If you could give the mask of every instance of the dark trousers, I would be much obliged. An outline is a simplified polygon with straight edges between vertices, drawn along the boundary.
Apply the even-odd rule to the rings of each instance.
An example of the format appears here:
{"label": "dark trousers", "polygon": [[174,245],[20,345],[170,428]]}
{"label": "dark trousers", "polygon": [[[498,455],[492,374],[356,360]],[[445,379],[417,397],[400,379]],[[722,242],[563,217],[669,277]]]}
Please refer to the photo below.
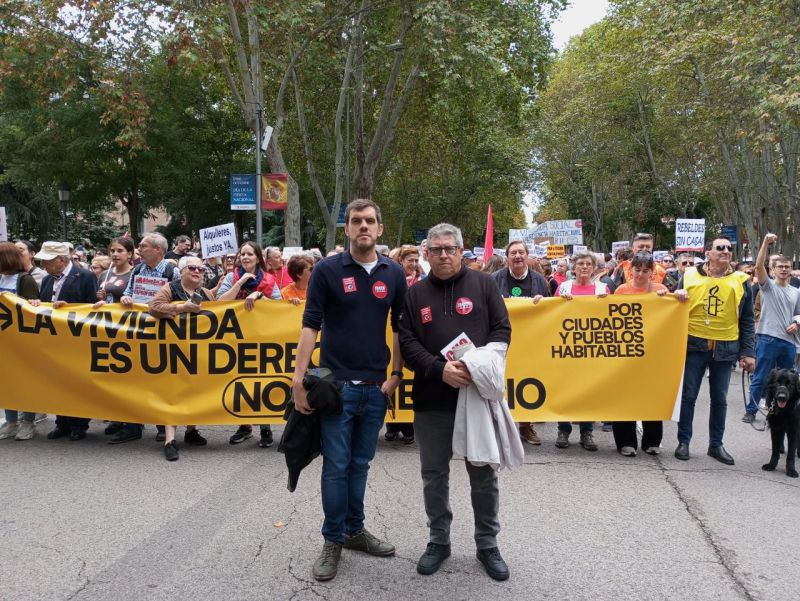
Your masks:
{"label": "dark trousers", "polygon": [[55,422],[57,428],[61,430],[72,431],[85,431],[89,429],[90,418],[83,418],[67,416],[57,415]]}
{"label": "dark trousers", "polygon": [[[449,476],[455,413],[439,411],[415,413],[416,439],[419,445],[424,502],[430,530],[430,542],[443,545],[450,544],[450,532],[453,515],[449,500]],[[499,491],[497,474],[491,466],[475,466],[464,460],[469,477],[475,530],[474,537],[478,550],[497,547],[496,539],[500,529],[499,514]]]}
{"label": "dark trousers", "polygon": [[[636,429],[636,422],[632,421],[619,421],[613,423],[613,436],[618,450],[626,446],[638,449]],[[646,449],[652,447],[659,447],[663,437],[663,422],[659,421],[644,421],[641,448]]]}

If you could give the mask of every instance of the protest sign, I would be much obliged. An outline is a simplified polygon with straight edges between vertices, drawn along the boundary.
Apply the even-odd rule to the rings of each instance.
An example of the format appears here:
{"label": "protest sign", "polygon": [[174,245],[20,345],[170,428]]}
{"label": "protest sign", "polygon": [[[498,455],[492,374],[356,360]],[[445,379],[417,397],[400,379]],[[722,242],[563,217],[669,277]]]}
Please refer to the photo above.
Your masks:
{"label": "protest sign", "polygon": [[616,258],[616,255],[618,251],[630,248],[630,242],[628,240],[612,242],[612,247],[611,252],[612,256]]}
{"label": "protest sign", "polygon": [[566,249],[565,245],[548,245],[546,248],[546,257],[556,259],[566,256]]}
{"label": "protest sign", "polygon": [[284,247],[282,254],[282,259],[287,260],[293,256],[295,256],[304,253],[303,247]]}
{"label": "protest sign", "polygon": [[148,304],[155,296],[160,289],[168,282],[167,278],[135,275],[132,293],[132,298],[135,303],[142,304]]}
{"label": "protest sign", "polygon": [[544,239],[548,239],[552,244],[561,245],[583,244],[582,220],[552,220],[539,224],[532,228],[522,229],[509,229],[509,242],[517,240],[521,240],[527,243],[533,243],[540,242]]}
{"label": "protest sign", "polygon": [[[248,312],[241,301],[203,303],[200,313],[182,313],[174,319],[155,319],[139,307],[128,309],[116,303],[95,310],[88,303],[55,309],[48,302],[36,307],[13,295],[0,295],[0,346],[15,350],[5,354],[0,369],[5,394],[19,410],[73,415],[135,423],[249,424],[280,423],[289,398],[304,307],[281,302],[259,302]],[[689,306],[671,297],[630,295],[623,298],[576,297],[570,302],[547,297],[534,306],[529,299],[506,299],[514,337],[506,360],[507,399],[516,421],[670,420],[679,391],[685,356]],[[406,372],[394,400],[397,422],[413,422],[412,373]],[[319,366],[319,344],[312,356],[312,367]],[[652,374],[658,373],[659,386],[652,386]],[[41,377],[41,365],[47,365],[47,377]]]}
{"label": "protest sign", "polygon": [[201,229],[199,233],[201,246],[201,250],[203,258],[219,257],[227,254],[236,253],[239,247],[237,242],[236,231],[233,223],[229,223],[213,227]]}
{"label": "protest sign", "polygon": [[677,219],[675,226],[676,235],[675,244],[675,249],[677,252],[686,251],[694,251],[699,252],[704,250],[705,238],[705,219]]}
{"label": "protest sign", "polygon": [[573,245],[572,252],[575,253],[580,252],[584,252],[588,250],[588,247],[585,245]]}
{"label": "protest sign", "polygon": [[534,257],[541,258],[547,257],[547,251],[549,244],[535,244],[533,248],[533,252],[531,253]]}
{"label": "protest sign", "polygon": [[6,212],[5,207],[0,207],[0,242],[8,241],[7,223],[6,216]]}

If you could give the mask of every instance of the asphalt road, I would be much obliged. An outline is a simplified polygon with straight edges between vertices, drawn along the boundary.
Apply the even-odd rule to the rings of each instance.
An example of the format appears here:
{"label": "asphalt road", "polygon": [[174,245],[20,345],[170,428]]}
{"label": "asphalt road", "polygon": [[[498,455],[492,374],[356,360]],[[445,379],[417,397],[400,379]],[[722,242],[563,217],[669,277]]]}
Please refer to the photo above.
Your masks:
{"label": "asphalt road", "polygon": [[254,439],[232,448],[226,441],[233,427],[203,428],[210,444],[204,448],[183,448],[178,463],[166,463],[150,426],[142,440],[119,446],[106,445],[101,423],[94,422],[86,441],[45,440],[51,421],[39,425],[40,435],[31,442],[0,441],[0,600],[9,601],[316,599],[610,599],[795,600],[800,586],[798,527],[800,520],[800,483],[780,470],[769,474],[759,468],[769,457],[768,435],[740,422],[742,407],[738,371],[732,380],[725,443],[737,463],[729,468],[706,456],[708,395],[705,386],[698,403],[691,461],[674,460],[675,423],[666,423],[663,455],[625,458],[616,453],[611,434],[597,431],[600,452],[589,453],[575,444],[565,451],[554,448],[555,425],[538,426],[544,445],[526,448],[526,465],[501,475],[501,549],[513,573],[506,583],[491,582],[475,559],[467,477],[459,461],[453,463],[451,497],[455,518],[452,535],[453,555],[436,576],[418,576],[414,566],[427,541],[416,447],[382,441],[370,474],[367,498],[367,528],[397,545],[397,557],[380,559],[345,551],[336,580],[316,584],[309,571],[321,547],[320,459],[304,472],[296,493],[288,493],[283,455],[258,448]]}

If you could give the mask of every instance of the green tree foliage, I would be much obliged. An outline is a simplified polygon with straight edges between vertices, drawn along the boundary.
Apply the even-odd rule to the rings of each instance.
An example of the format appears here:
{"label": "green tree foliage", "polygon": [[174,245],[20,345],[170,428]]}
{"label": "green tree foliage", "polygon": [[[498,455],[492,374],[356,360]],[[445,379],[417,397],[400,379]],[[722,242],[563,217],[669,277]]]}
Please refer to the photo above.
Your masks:
{"label": "green tree foliage", "polygon": [[537,132],[538,162],[546,211],[565,211],[590,223],[598,249],[641,229],[658,233],[665,247],[671,243],[671,234],[660,222],[660,217],[705,217],[712,230],[723,223],[740,225],[752,241],[768,230],[779,232],[786,252],[794,252],[793,234],[800,212],[797,177],[799,133],[800,65],[798,58],[800,5],[788,0],[761,0],[753,3],[711,0],[665,3],[654,0],[621,0],[614,3],[608,17],[573,41],[555,65],[549,89],[541,100],[542,120]]}

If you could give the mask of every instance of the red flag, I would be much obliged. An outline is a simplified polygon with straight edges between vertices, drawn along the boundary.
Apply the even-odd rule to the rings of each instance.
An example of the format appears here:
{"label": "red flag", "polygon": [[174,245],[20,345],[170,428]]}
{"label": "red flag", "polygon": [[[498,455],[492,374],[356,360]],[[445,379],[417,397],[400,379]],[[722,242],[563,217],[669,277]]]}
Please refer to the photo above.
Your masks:
{"label": "red flag", "polygon": [[123,238],[128,239],[130,239],[131,238],[130,233],[129,231],[126,231],[123,237]]}
{"label": "red flag", "polygon": [[486,232],[484,247],[483,264],[486,265],[493,255],[493,217],[491,204],[489,204],[488,210]]}

